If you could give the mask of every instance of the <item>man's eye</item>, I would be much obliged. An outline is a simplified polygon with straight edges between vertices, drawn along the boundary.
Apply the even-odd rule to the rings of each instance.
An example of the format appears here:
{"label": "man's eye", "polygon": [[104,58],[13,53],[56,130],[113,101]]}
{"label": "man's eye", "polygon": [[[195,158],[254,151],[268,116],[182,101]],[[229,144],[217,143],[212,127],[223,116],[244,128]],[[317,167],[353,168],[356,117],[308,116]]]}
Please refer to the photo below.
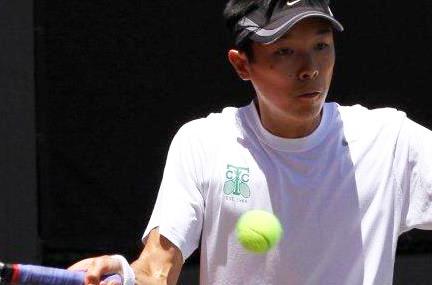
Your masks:
{"label": "man's eye", "polygon": [[325,43],[319,43],[316,45],[316,49],[319,50],[323,50],[327,48],[328,46],[329,48],[329,45]]}
{"label": "man's eye", "polygon": [[280,48],[282,49],[278,49],[276,52],[276,55],[282,56],[291,55],[295,52],[292,49],[288,48]]}

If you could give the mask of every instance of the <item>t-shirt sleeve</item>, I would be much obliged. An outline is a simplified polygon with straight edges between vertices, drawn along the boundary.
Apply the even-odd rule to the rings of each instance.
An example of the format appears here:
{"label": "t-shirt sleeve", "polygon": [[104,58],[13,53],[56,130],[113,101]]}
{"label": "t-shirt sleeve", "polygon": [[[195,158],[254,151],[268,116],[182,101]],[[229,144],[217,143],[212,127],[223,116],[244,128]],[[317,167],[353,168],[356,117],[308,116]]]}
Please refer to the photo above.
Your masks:
{"label": "t-shirt sleeve", "polygon": [[432,230],[432,131],[422,126],[407,118],[405,118],[402,124],[398,140],[398,144],[397,153],[399,158],[396,162],[398,171],[397,177],[400,182],[401,204],[401,214],[400,233],[408,231],[414,228],[426,230]]}
{"label": "t-shirt sleeve", "polygon": [[204,207],[204,202],[201,190],[200,163],[201,160],[199,147],[193,137],[193,133],[190,128],[185,125],[178,132],[175,136],[170,146],[161,184],[152,214],[146,229],[142,238],[144,242],[150,231],[158,226],[159,233],[168,239],[180,249],[184,261],[188,258],[199,245],[203,221]]}

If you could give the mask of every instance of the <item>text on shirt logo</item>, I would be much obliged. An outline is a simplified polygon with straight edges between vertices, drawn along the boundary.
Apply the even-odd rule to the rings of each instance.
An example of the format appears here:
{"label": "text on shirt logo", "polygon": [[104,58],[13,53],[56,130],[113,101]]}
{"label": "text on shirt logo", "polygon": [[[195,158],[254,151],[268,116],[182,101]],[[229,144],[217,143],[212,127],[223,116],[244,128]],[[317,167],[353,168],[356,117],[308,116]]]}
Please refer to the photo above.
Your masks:
{"label": "text on shirt logo", "polygon": [[[224,184],[223,191],[226,197],[234,198],[235,197],[247,199],[251,197],[251,192],[248,185],[249,179],[249,168],[243,167],[239,167],[229,164],[228,163],[225,178],[226,180]],[[246,203],[246,200],[242,201]]]}

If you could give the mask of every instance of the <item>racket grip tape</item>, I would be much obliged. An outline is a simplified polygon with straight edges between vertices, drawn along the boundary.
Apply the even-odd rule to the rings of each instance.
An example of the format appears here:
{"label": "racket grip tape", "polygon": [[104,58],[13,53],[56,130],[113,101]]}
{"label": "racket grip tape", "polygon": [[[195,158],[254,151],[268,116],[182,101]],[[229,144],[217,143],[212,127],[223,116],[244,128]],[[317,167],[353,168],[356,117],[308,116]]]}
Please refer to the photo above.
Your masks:
{"label": "racket grip tape", "polygon": [[[5,264],[0,264],[0,284],[12,284],[51,285],[84,285],[85,271],[70,271],[62,269],[40,266],[12,264],[13,265]],[[122,284],[122,277],[116,273],[112,275],[106,275],[101,278],[107,282],[113,280],[117,281],[117,283]]]}

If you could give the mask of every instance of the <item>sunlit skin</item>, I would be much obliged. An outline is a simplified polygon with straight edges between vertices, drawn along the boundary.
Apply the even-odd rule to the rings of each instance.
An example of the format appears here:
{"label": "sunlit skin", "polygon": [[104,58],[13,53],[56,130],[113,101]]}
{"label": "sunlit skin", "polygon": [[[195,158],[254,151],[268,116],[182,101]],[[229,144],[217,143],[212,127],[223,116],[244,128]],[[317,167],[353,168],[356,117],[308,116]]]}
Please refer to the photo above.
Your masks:
{"label": "sunlit skin", "polygon": [[[286,138],[297,138],[304,137],[312,133],[318,126],[321,120],[322,109],[331,83],[335,61],[335,54],[333,33],[331,25],[328,21],[317,18],[307,18],[294,26],[289,32],[272,44],[265,45],[256,43],[252,43],[253,58],[248,58],[245,53],[233,49],[228,52],[228,58],[240,77],[244,80],[251,81],[256,91],[256,102],[263,126],[274,135]],[[319,92],[312,96],[300,96],[304,93]]]}

